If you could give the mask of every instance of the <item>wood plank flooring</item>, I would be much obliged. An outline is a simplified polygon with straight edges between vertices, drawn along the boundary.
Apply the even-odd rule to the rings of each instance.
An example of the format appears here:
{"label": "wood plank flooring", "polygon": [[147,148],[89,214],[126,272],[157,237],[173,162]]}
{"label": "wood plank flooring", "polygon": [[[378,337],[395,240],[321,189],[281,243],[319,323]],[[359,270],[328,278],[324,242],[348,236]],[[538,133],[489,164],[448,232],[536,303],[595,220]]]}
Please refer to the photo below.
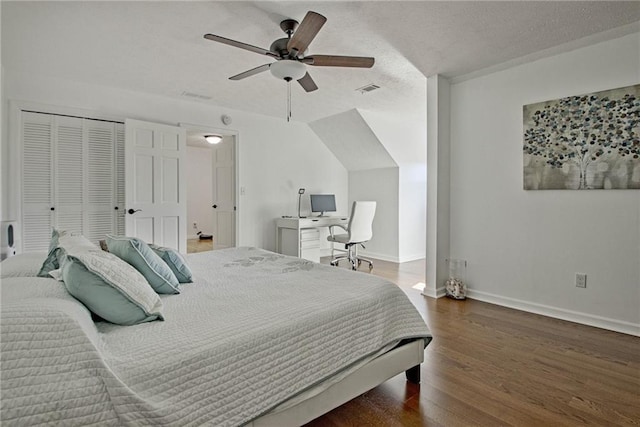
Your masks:
{"label": "wood plank flooring", "polygon": [[200,252],[209,251],[213,250],[213,240],[187,239],[187,253],[195,253]]}
{"label": "wood plank flooring", "polygon": [[389,279],[403,289],[425,319],[434,336],[432,343],[426,348],[420,386],[408,384],[402,374],[308,424],[307,427],[371,426],[640,426],[640,338],[519,311],[473,300],[458,301],[423,297],[418,289],[424,280],[424,260],[400,264],[376,261],[373,273]]}

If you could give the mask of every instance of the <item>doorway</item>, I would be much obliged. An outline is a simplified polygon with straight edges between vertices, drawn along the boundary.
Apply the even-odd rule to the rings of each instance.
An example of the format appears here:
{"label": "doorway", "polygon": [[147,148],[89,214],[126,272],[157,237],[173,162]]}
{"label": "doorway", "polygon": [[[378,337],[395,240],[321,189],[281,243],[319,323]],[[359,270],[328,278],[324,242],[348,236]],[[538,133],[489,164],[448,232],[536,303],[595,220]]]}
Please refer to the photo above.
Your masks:
{"label": "doorway", "polygon": [[[180,125],[187,127],[187,254],[237,246],[237,184],[237,134],[222,129],[209,129],[187,125]],[[207,141],[207,136],[217,136],[221,138],[208,138],[211,142]]]}

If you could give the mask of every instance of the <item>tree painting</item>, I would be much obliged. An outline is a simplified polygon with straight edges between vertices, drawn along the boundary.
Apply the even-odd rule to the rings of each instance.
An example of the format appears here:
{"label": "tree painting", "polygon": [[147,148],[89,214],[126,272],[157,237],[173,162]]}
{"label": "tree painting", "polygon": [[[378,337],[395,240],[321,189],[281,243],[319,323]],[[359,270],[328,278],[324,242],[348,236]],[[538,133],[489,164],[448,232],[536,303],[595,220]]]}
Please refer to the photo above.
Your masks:
{"label": "tree painting", "polygon": [[640,189],[640,85],[627,87],[579,96],[573,96],[535,104],[525,105],[523,109],[524,133],[524,189]]}

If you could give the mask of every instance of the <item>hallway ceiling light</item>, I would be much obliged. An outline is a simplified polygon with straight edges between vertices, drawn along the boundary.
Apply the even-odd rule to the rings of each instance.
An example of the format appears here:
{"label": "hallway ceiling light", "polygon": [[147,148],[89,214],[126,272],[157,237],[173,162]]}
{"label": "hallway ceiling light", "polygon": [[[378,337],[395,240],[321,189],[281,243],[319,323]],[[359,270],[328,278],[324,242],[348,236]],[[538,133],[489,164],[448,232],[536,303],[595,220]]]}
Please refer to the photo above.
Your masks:
{"label": "hallway ceiling light", "polygon": [[218,135],[207,135],[203,138],[210,144],[217,144],[222,141],[222,136]]}

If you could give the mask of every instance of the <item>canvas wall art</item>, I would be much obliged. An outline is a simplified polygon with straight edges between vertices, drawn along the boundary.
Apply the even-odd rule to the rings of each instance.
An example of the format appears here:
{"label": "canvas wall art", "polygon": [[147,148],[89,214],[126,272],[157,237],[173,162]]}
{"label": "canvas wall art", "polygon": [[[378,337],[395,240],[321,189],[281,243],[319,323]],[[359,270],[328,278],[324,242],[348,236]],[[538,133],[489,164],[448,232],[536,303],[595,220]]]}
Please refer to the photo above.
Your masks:
{"label": "canvas wall art", "polygon": [[585,95],[569,97],[523,106],[524,146],[524,190],[563,189],[640,189],[640,84]]}

